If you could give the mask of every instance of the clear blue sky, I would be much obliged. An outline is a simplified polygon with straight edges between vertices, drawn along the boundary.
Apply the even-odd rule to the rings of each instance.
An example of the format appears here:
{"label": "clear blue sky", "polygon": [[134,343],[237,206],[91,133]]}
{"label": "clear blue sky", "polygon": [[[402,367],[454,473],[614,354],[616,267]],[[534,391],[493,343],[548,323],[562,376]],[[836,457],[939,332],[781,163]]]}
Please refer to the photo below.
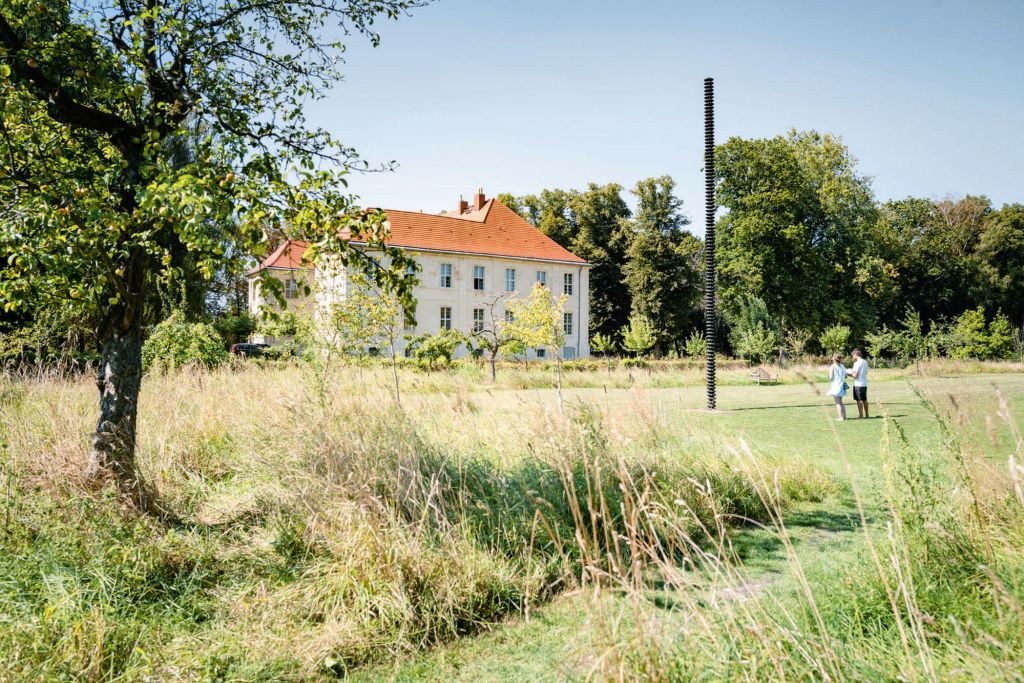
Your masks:
{"label": "clear blue sky", "polygon": [[397,173],[352,177],[351,187],[365,205],[432,211],[453,207],[460,193],[468,197],[478,185],[488,192],[534,193],[550,187],[579,188],[591,181],[631,185],[639,178],[670,173],[675,178],[687,214],[698,223],[702,214],[702,78],[716,77],[718,142],[729,136],[768,137],[796,127],[840,134],[873,180],[878,198],[986,193],[997,204],[1024,199],[1024,1],[906,0],[883,2],[713,1],[441,0],[402,20],[380,25],[383,43],[375,49],[351,40],[344,82],[309,110],[311,122],[327,128],[371,162],[398,161]]}

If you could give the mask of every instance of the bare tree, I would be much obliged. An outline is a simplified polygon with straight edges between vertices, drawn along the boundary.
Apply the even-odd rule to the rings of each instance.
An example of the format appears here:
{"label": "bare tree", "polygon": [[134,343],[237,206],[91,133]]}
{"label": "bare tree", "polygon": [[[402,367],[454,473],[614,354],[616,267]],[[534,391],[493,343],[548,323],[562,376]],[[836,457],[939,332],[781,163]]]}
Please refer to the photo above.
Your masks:
{"label": "bare tree", "polygon": [[516,327],[513,323],[512,311],[508,309],[508,303],[515,300],[511,293],[505,293],[497,296],[485,304],[485,319],[481,328],[473,330],[470,337],[478,343],[486,352],[490,370],[491,382],[496,383],[496,361],[499,354],[513,355],[525,351],[525,343],[517,333]]}

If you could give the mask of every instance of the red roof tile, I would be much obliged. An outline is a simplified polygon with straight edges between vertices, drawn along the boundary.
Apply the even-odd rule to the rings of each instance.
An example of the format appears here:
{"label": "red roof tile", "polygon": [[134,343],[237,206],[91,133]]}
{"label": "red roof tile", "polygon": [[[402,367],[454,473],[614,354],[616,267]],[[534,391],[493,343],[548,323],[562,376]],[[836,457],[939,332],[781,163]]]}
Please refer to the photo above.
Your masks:
{"label": "red roof tile", "polygon": [[288,240],[283,243],[256,268],[249,272],[250,275],[267,268],[290,269],[297,269],[310,264],[304,264],[302,260],[307,249],[307,242],[299,240]]}
{"label": "red roof tile", "polygon": [[[386,240],[387,245],[407,249],[500,256],[515,258],[585,264],[585,260],[573,254],[534,227],[522,217],[495,199],[490,199],[480,210],[458,215],[442,215],[396,210],[386,210],[392,235]],[[290,240],[279,247],[257,268],[300,268],[307,248],[306,241]]]}
{"label": "red roof tile", "polygon": [[392,246],[419,249],[556,261],[583,264],[584,260],[576,256],[534,227],[522,217],[498,201],[491,198],[480,210],[460,215],[440,215],[394,210],[387,210],[392,235],[386,242]]}

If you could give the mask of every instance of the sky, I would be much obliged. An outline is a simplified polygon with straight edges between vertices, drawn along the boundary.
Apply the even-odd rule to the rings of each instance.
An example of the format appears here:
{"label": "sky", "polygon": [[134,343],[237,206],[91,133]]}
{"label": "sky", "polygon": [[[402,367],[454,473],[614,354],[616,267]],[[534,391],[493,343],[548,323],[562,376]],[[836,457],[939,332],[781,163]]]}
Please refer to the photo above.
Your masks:
{"label": "sky", "polygon": [[363,205],[433,212],[454,208],[460,194],[468,198],[480,186],[489,197],[500,192],[531,194],[546,188],[584,188],[588,182],[617,182],[629,190],[638,179],[666,174],[674,178],[687,215],[698,224],[703,214],[703,78],[716,79],[716,142],[732,137],[771,137],[796,127],[842,136],[881,200],[911,195],[938,198],[982,192],[997,204],[1024,200],[1024,0],[756,1],[440,0],[397,21],[377,25],[383,41],[377,49],[353,37],[349,39],[344,79],[326,98],[309,106],[309,122],[326,128],[372,163],[397,161],[396,172],[352,175],[349,186]]}

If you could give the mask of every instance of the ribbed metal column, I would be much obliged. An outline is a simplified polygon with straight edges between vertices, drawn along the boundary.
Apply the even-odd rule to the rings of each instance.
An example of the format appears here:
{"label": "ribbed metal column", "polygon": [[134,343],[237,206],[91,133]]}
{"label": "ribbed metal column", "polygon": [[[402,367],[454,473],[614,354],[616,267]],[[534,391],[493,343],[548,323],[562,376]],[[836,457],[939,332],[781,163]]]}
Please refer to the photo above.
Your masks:
{"label": "ribbed metal column", "polygon": [[715,333],[716,329],[716,277],[715,240],[715,215],[716,211],[715,198],[714,157],[714,88],[713,79],[709,77],[704,79],[705,121],[705,156],[704,160],[705,178],[706,225],[705,230],[705,299],[706,376],[707,408],[713,411],[716,407],[716,367],[715,363],[716,347]]}

